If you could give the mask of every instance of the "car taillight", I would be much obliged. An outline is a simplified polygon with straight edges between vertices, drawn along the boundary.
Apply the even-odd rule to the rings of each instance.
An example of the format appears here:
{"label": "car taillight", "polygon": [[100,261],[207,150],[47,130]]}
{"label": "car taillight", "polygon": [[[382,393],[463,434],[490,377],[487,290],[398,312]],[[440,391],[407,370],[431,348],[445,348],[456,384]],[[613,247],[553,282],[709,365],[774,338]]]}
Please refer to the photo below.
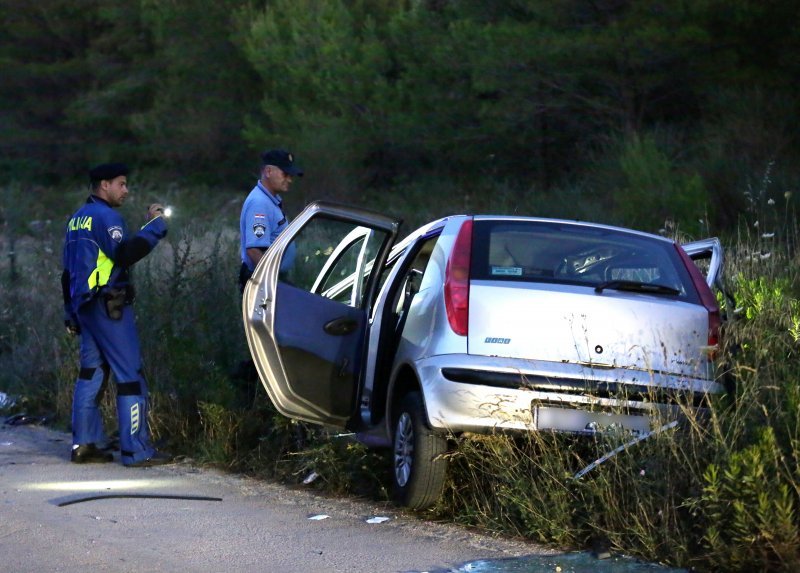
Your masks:
{"label": "car taillight", "polygon": [[470,218],[463,223],[456,238],[451,255],[446,267],[444,290],[446,311],[449,323],[452,329],[456,334],[464,336],[468,335],[469,303],[469,288],[471,249],[473,222]]}
{"label": "car taillight", "polygon": [[680,245],[676,244],[675,246],[684,264],[692,279],[693,284],[700,298],[701,302],[708,312],[708,333],[707,350],[709,359],[713,360],[716,356],[720,341],[721,314],[719,306],[715,297],[698,268],[689,256]]}

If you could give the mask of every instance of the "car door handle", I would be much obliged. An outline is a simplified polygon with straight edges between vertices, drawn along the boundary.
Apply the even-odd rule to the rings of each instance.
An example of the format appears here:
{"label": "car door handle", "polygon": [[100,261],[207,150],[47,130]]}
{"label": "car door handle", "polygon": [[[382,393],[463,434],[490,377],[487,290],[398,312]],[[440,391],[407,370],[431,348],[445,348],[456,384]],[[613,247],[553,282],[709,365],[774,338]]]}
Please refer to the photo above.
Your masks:
{"label": "car door handle", "polygon": [[343,336],[351,333],[355,331],[358,325],[357,321],[351,318],[345,317],[339,317],[341,318],[333,319],[324,325],[323,330],[330,335]]}

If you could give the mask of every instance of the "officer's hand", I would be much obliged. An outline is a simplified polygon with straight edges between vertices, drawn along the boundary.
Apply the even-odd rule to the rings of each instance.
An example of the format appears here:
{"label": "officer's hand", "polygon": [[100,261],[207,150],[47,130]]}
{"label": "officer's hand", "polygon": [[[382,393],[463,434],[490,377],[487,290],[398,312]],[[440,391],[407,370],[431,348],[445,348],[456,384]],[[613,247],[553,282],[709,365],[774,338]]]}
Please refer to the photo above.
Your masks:
{"label": "officer's hand", "polygon": [[65,325],[67,333],[72,336],[79,335],[81,331],[80,327],[76,321],[71,319],[65,320]]}
{"label": "officer's hand", "polygon": [[147,216],[148,220],[150,220],[158,216],[164,216],[164,206],[159,203],[153,203],[148,208]]}

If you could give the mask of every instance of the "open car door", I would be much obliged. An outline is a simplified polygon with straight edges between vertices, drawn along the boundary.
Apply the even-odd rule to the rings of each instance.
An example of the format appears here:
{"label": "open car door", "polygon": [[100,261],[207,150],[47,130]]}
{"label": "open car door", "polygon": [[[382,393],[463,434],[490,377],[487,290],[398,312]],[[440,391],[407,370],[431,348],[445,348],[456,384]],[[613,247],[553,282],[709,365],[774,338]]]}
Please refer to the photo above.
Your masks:
{"label": "open car door", "polygon": [[[723,249],[720,240],[715,237],[705,239],[681,245],[688,255],[703,274],[710,288],[718,290],[724,296],[726,308],[732,311],[736,306],[733,297],[725,287],[722,279],[723,265]],[[729,319],[733,317],[732,313],[726,313]]]}
{"label": "open car door", "polygon": [[723,251],[719,238],[714,237],[680,245],[699,268],[705,277],[708,285],[711,289],[720,284],[723,261]]}
{"label": "open car door", "polygon": [[347,427],[357,416],[362,360],[370,310],[375,298],[379,276],[397,234],[398,221],[377,213],[316,201],[308,206],[275,241],[262,258],[245,288],[242,305],[244,324],[248,345],[261,381],[275,407],[287,417],[330,426]]}

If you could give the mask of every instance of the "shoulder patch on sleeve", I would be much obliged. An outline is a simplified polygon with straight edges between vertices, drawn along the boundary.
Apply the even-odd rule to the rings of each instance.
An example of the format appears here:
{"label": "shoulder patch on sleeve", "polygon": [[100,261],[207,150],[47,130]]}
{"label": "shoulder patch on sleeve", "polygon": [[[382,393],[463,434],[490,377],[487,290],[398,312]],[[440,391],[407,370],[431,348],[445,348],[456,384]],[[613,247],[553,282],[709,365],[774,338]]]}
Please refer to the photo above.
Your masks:
{"label": "shoulder patch on sleeve", "polygon": [[108,228],[107,230],[112,240],[113,240],[119,243],[123,237],[123,230],[121,226],[116,226],[116,225]]}
{"label": "shoulder patch on sleeve", "polygon": [[259,239],[265,235],[266,231],[267,221],[265,213],[255,213],[253,216],[253,223],[252,227],[254,235]]}

